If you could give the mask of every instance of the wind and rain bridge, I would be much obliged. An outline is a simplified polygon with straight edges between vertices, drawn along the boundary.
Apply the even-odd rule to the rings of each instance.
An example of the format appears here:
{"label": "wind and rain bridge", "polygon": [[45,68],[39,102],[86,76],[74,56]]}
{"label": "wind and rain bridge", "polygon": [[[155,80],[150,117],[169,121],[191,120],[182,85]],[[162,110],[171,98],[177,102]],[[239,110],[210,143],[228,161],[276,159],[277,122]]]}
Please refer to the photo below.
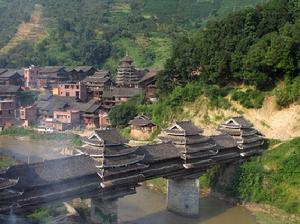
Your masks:
{"label": "wind and rain bridge", "polygon": [[136,193],[136,188],[144,181],[161,177],[168,179],[167,210],[186,216],[199,216],[199,177],[214,165],[219,164],[229,164],[240,163],[254,156],[260,155],[263,151],[264,140],[261,134],[254,128],[252,124],[242,117],[234,117],[220,124],[218,129],[223,134],[212,136],[203,136],[203,130],[197,127],[191,121],[176,122],[164,131],[160,137],[161,143],[134,147],[127,145],[128,141],[120,135],[116,129],[96,130],[88,137],[82,139],[83,145],[75,149],[75,156],[68,157],[60,159],[45,161],[41,163],[16,165],[0,172],[0,213],[7,213],[11,211],[18,212],[28,211],[47,204],[66,201],[76,198],[91,199],[91,219],[94,224],[106,222],[113,223],[118,223],[117,200],[122,197]]}

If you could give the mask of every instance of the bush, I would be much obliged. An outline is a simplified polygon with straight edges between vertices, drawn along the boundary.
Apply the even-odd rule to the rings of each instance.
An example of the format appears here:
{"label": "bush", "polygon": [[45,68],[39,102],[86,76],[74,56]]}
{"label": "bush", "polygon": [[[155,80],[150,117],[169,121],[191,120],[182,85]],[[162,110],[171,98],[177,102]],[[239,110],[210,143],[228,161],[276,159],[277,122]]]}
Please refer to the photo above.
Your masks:
{"label": "bush", "polygon": [[253,108],[257,109],[262,107],[265,97],[265,93],[262,92],[257,90],[251,90],[249,89],[245,91],[245,92],[237,90],[232,94],[232,100],[237,101],[242,104],[245,108]]}
{"label": "bush", "polygon": [[293,80],[287,79],[286,79],[284,83],[284,86],[280,88],[277,88],[275,91],[276,102],[279,107],[286,107],[290,105],[290,104],[294,102],[299,101],[300,97],[300,77],[298,77]]}

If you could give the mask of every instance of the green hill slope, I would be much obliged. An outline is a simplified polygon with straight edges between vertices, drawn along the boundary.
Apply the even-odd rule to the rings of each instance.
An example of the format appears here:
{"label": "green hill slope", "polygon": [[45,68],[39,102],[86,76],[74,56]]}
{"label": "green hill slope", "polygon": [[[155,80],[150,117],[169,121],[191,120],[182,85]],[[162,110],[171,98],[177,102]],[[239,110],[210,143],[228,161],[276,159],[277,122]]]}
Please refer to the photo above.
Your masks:
{"label": "green hill slope", "polygon": [[[103,66],[110,69],[114,69],[119,60],[127,51],[135,59],[137,66],[162,68],[167,58],[169,58],[172,50],[172,43],[178,35],[201,27],[207,19],[226,14],[235,10],[254,5],[262,0],[167,0],[162,1],[152,0],[86,0],[80,1],[72,0],[68,1],[50,0],[28,0],[30,4],[37,3],[43,5],[43,20],[49,34],[45,39],[35,44],[32,51],[31,45],[26,42],[22,42],[8,53],[0,58],[0,66],[21,66],[25,64],[50,65],[66,64],[70,65],[85,64]],[[9,4],[17,4],[18,0],[11,0]],[[8,0],[2,0],[3,4],[7,4]],[[8,42],[10,38],[6,38],[3,43]],[[14,23],[13,30],[18,29]]]}

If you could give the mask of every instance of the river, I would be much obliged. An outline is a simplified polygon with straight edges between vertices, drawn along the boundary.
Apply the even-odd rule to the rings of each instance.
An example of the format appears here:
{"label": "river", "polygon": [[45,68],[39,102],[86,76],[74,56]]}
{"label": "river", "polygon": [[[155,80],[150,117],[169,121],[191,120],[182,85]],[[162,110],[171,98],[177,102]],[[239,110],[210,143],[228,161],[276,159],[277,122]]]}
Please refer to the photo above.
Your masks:
{"label": "river", "polygon": [[[182,217],[167,211],[166,208],[166,200],[165,195],[151,191],[144,187],[140,187],[138,190],[136,195],[131,195],[119,200],[119,218],[122,222],[126,222],[134,224],[233,224],[257,224],[254,217],[245,208],[238,206],[233,206],[226,202],[212,197],[204,197],[200,199],[200,217],[197,219],[191,219]],[[14,157],[18,160],[26,162],[39,162],[44,160],[53,159],[61,157],[61,155],[57,152],[65,147],[61,142],[42,142],[26,140],[21,140],[11,137],[0,137],[0,154]]]}

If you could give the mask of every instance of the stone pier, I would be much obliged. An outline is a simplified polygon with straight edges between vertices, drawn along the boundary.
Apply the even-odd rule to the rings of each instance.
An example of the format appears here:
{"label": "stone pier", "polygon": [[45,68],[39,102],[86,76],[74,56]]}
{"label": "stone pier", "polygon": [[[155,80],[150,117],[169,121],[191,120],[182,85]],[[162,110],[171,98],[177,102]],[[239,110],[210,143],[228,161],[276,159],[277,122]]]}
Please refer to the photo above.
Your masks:
{"label": "stone pier", "polygon": [[199,183],[199,179],[188,179],[176,180],[168,179],[167,205],[168,210],[183,216],[194,217],[200,216],[199,215],[199,189],[200,191]]}
{"label": "stone pier", "polygon": [[98,199],[91,199],[91,220],[93,224],[117,224],[118,222],[117,200],[113,200],[105,201]]}

